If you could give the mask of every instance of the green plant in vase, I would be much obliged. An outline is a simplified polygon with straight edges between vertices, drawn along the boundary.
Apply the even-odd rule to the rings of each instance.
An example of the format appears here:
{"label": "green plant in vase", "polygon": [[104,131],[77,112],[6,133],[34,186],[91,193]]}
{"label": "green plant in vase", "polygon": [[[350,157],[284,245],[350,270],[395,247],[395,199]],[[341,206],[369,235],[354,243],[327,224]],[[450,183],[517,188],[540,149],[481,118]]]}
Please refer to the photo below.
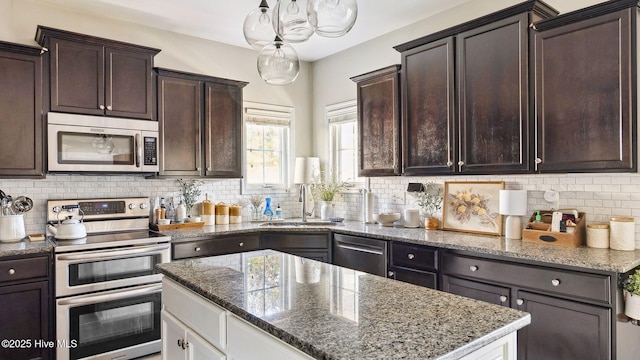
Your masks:
{"label": "green plant in vase", "polygon": [[338,181],[331,177],[327,179],[323,178],[322,175],[318,175],[310,185],[311,194],[315,200],[322,201],[321,210],[321,219],[325,220],[334,216],[333,211],[333,204],[332,202],[338,193],[346,188],[346,184],[344,182]]}
{"label": "green plant in vase", "polygon": [[439,220],[433,215],[442,208],[443,196],[443,190],[439,185],[433,182],[423,184],[422,191],[410,193],[415,197],[414,203],[419,206],[425,217],[425,227],[428,229],[438,229],[439,225]]}
{"label": "green plant in vase", "polygon": [[201,194],[201,191],[199,187],[204,183],[198,180],[190,179],[185,180],[181,179],[176,180],[176,181],[180,188],[180,193],[184,202],[184,204],[187,210],[188,217],[192,217],[192,210],[198,199]]}
{"label": "green plant in vase", "polygon": [[625,312],[624,310],[625,315],[632,319],[630,321],[636,325],[640,324],[640,270],[636,270],[636,271],[623,281],[622,286],[625,291]]}

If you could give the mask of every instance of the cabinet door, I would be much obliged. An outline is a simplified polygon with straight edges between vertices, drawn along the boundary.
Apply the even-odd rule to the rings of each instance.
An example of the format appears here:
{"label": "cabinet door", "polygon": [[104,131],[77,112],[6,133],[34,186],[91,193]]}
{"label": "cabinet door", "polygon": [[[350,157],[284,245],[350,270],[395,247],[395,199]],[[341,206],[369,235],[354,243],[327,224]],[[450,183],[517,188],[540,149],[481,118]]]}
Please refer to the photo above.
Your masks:
{"label": "cabinet door", "polygon": [[50,106],[52,111],[96,115],[104,115],[105,104],[104,47],[100,45],[81,43],[57,39],[52,39],[50,47]]}
{"label": "cabinet door", "polygon": [[23,343],[24,348],[10,347],[0,347],[0,360],[51,359],[51,349],[35,346],[34,340],[43,340],[48,341],[53,340],[49,330],[49,282],[41,281],[32,283],[0,287],[0,325],[0,339],[28,340],[32,342],[29,347]]}
{"label": "cabinet door", "polygon": [[462,33],[457,36],[458,76],[458,94],[460,134],[460,158],[457,167],[461,173],[509,173],[529,171],[529,83],[528,18],[527,14],[522,14]]}
{"label": "cabinet door", "polygon": [[536,60],[536,103],[538,148],[537,153],[537,170],[544,172],[621,171],[637,171],[634,139],[636,134],[633,109],[635,101],[634,72],[631,59],[637,57],[632,51],[631,20],[630,13],[634,8],[592,18],[541,32],[535,34]]}
{"label": "cabinet door", "polygon": [[225,360],[226,358],[224,354],[219,351],[212,345],[207,342],[201,337],[195,333],[187,329],[186,336],[188,357],[189,360]]}
{"label": "cabinet door", "polygon": [[22,54],[6,51],[0,51],[0,105],[0,125],[2,136],[0,143],[0,177],[44,177],[43,150],[42,91],[42,57],[38,54]]}
{"label": "cabinet door", "polygon": [[438,285],[437,282],[437,274],[433,272],[429,272],[413,270],[394,266],[390,266],[387,275],[387,277],[397,280],[433,289],[437,289]]}
{"label": "cabinet door", "polygon": [[165,310],[162,310],[161,315],[161,323],[162,321],[161,332],[162,347],[161,354],[163,360],[173,360],[186,359],[186,354],[182,347],[182,344],[185,338],[185,328],[183,324]]}
{"label": "cabinet door", "polygon": [[201,82],[197,81],[163,76],[158,76],[158,115],[160,135],[159,175],[192,176],[200,176],[202,163],[201,158]]}
{"label": "cabinet door", "polygon": [[471,281],[445,275],[444,274],[442,281],[442,291],[443,291],[495,304],[510,307],[510,302],[511,292],[510,288],[487,284],[479,282]]}
{"label": "cabinet door", "polygon": [[400,174],[400,109],[399,66],[393,66],[351,79],[357,81],[358,124],[359,140],[359,176],[384,176]]}
{"label": "cabinet door", "polygon": [[611,358],[611,309],[564,300],[523,291],[517,291],[517,309],[531,313],[532,323],[518,331],[518,359],[522,360],[533,359],[577,359],[583,360],[594,359],[602,360]]}
{"label": "cabinet door", "polygon": [[237,178],[242,177],[242,88],[225,84],[205,83],[205,116],[206,132],[205,147],[206,151],[205,155],[206,167],[204,175],[214,177]]}
{"label": "cabinet door", "polygon": [[153,61],[153,54],[143,53],[106,48],[106,94],[105,103],[107,115],[112,116],[153,120],[153,79],[152,75]]}
{"label": "cabinet door", "polygon": [[452,174],[455,170],[454,163],[457,162],[456,153],[455,100],[454,67],[454,41],[453,36],[406,51],[402,55],[402,114],[402,151],[403,173],[407,175],[432,174]]}

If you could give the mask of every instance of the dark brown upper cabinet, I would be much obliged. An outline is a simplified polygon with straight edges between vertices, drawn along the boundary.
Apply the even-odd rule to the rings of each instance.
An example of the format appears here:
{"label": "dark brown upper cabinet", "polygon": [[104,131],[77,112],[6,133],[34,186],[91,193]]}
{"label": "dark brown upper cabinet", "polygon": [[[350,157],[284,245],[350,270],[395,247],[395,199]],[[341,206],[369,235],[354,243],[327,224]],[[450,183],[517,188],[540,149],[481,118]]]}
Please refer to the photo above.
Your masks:
{"label": "dark brown upper cabinet", "polygon": [[0,115],[0,132],[2,136],[0,143],[0,178],[44,178],[43,145],[42,88],[42,75],[43,59],[40,48],[0,42]]}
{"label": "dark brown upper cabinet", "polygon": [[158,115],[160,134],[159,176],[211,177],[222,178],[240,178],[242,174],[242,89],[248,83],[165,69],[156,69],[157,73]]}
{"label": "dark brown upper cabinet", "polygon": [[636,119],[637,113],[637,59],[636,46],[638,11],[637,1],[611,1],[535,24],[536,116],[537,133],[536,170],[542,172],[637,172],[637,161]]}
{"label": "dark brown upper cabinet", "polygon": [[395,47],[402,55],[402,146],[403,174],[410,175],[480,174],[521,173],[530,172],[531,149],[530,134],[532,110],[530,106],[532,86],[529,76],[530,64],[530,36],[529,26],[532,22],[555,16],[557,11],[540,1],[529,1],[483,17]]}
{"label": "dark brown upper cabinet", "polygon": [[395,65],[350,78],[357,83],[358,122],[359,142],[359,176],[380,176],[399,175],[401,171],[400,166],[401,162],[400,135],[400,65]]}
{"label": "dark brown upper cabinet", "polygon": [[39,26],[35,40],[49,50],[50,111],[154,120],[153,58],[161,50],[135,45]]}

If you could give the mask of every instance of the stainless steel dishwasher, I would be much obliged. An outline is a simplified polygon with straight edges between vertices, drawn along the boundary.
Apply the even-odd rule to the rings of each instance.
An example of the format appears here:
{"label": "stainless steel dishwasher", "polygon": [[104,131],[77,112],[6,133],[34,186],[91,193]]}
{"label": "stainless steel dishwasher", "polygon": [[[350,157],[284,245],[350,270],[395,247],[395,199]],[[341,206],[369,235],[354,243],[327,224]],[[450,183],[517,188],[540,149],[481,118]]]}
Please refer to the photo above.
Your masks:
{"label": "stainless steel dishwasher", "polygon": [[387,241],[340,234],[333,234],[333,264],[348,268],[353,269],[380,276],[386,276],[387,272]]}

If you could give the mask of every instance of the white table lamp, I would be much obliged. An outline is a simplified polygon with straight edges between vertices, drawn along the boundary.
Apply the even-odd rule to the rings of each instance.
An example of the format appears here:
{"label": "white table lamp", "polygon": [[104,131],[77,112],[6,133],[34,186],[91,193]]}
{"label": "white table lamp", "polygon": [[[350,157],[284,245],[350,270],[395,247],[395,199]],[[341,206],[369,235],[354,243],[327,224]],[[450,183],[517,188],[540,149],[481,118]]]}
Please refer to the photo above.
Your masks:
{"label": "white table lamp", "polygon": [[507,215],[505,226],[505,237],[508,239],[522,239],[522,233],[521,216],[527,215],[527,190],[499,190],[499,213],[502,215]]}

